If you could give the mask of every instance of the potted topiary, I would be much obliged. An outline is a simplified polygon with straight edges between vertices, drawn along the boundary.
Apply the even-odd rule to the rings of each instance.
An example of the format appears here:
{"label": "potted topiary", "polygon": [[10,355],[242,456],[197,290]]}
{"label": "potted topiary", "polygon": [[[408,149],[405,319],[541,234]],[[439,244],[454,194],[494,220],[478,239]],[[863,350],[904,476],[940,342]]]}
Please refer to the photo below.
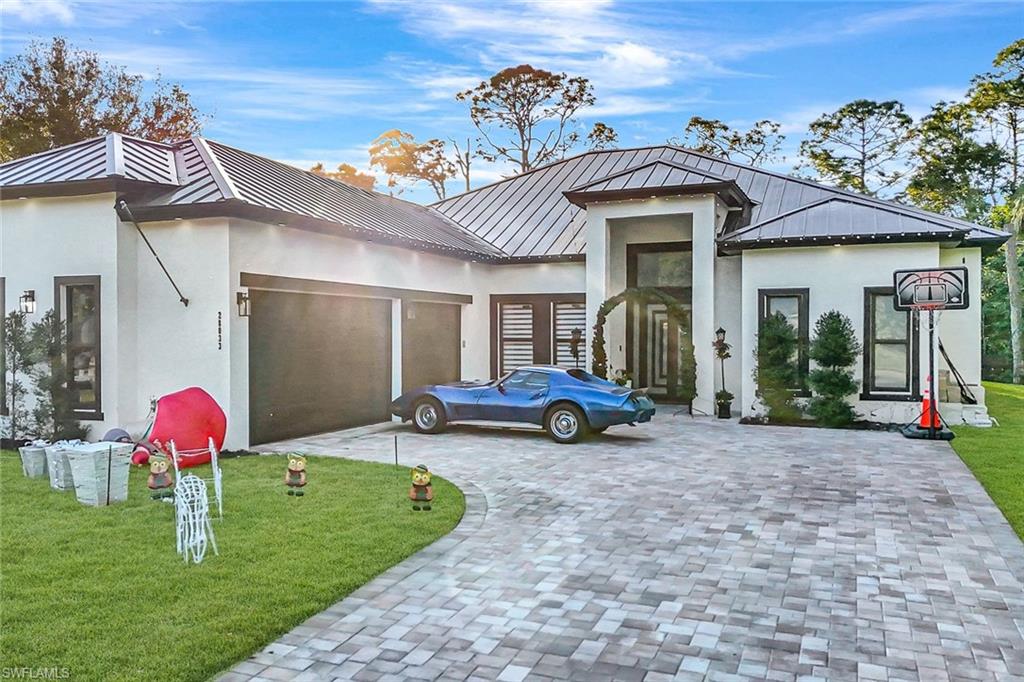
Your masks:
{"label": "potted topiary", "polygon": [[723,389],[718,391],[716,394],[716,405],[717,409],[716,416],[721,419],[730,419],[732,415],[731,410],[731,406],[734,396],[731,392]]}

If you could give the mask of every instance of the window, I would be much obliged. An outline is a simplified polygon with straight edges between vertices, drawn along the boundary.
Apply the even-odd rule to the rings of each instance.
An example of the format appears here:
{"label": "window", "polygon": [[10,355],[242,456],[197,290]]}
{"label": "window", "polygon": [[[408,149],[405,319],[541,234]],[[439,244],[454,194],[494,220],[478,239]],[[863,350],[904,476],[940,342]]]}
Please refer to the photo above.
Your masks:
{"label": "window", "polygon": [[797,333],[798,347],[793,359],[798,371],[798,381],[792,388],[800,396],[810,395],[806,389],[806,379],[809,369],[808,345],[809,333],[809,289],[803,288],[795,289],[759,289],[758,317],[759,329],[761,324],[768,316],[781,313]]}
{"label": "window", "polygon": [[534,391],[543,390],[547,389],[549,385],[549,375],[543,372],[529,371],[516,371],[501,384],[507,389],[518,389]]}
{"label": "window", "polygon": [[96,276],[78,277],[55,277],[55,303],[56,311],[66,330],[66,366],[71,408],[75,417],[84,420],[99,420],[103,418],[101,406],[100,299],[100,278]]}
{"label": "window", "polygon": [[895,310],[893,302],[894,292],[891,287],[873,287],[865,289],[864,312],[864,374],[862,399],[891,399],[918,400],[918,366],[917,349],[918,330],[911,312]]}

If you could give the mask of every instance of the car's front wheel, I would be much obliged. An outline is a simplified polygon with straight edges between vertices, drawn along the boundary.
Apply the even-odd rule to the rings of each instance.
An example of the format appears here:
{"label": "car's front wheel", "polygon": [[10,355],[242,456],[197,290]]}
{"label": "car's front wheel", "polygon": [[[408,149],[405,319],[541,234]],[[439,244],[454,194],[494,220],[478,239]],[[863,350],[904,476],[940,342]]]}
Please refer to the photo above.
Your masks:
{"label": "car's front wheel", "polygon": [[585,437],[589,431],[586,418],[582,411],[574,405],[566,403],[556,405],[550,409],[545,420],[545,428],[552,439],[559,443],[575,443]]}
{"label": "car's front wheel", "polygon": [[446,418],[441,404],[436,400],[432,398],[425,398],[416,403],[413,414],[413,424],[416,430],[421,433],[435,434],[444,431],[446,424]]}

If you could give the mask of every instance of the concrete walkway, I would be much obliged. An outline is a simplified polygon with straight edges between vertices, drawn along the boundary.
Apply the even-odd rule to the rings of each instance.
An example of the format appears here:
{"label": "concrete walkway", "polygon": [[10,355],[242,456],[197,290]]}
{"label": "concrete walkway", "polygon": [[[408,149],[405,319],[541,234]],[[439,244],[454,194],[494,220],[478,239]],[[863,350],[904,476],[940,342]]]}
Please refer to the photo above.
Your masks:
{"label": "concrete walkway", "polygon": [[[905,440],[896,434],[750,426],[712,420],[662,416],[639,428],[618,427],[582,445],[557,446],[540,433],[498,432],[460,426],[441,436],[421,436],[404,427],[398,430],[401,462],[423,463],[467,492],[467,515],[455,532],[397,566],[225,674],[222,679],[556,679],[875,680],[1024,680],[1024,548],[996,507],[947,444]],[[333,434],[278,444],[271,449],[391,461],[394,430]]]}

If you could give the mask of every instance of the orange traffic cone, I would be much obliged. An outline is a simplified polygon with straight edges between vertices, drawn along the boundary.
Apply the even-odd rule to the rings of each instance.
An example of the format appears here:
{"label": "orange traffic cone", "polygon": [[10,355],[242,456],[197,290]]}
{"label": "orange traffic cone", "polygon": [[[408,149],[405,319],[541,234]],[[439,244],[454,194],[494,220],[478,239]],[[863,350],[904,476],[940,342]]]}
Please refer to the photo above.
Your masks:
{"label": "orange traffic cone", "polygon": [[941,423],[938,415],[937,408],[933,410],[929,388],[925,388],[923,395],[921,415],[919,421],[919,425],[921,429],[928,429],[930,424],[932,428],[938,429],[941,428]]}

